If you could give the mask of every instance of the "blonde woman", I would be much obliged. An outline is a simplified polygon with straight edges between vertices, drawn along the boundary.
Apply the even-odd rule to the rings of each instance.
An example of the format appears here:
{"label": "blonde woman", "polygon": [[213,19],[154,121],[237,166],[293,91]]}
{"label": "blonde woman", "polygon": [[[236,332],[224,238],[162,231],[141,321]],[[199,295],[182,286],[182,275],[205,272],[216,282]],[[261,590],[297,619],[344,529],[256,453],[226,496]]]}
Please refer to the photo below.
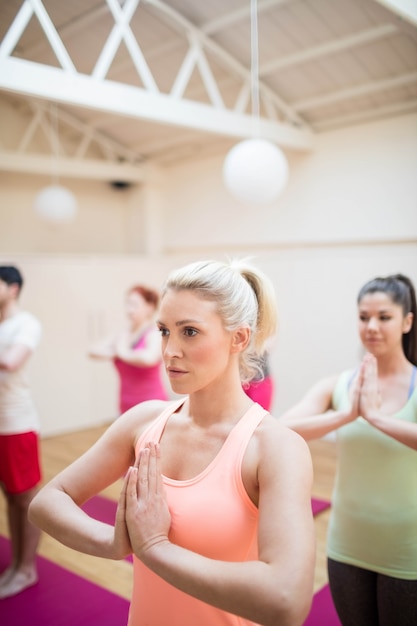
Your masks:
{"label": "blonde woman", "polygon": [[[183,397],[172,402],[145,402],[122,415],[84,456],[76,461],[44,487],[32,505],[30,515],[34,523],[71,548],[102,557],[121,559],[131,552],[134,556],[134,581],[128,626],[255,626],[301,626],[309,611],[313,590],[315,543],[311,506],[312,466],[308,447],[302,437],[280,423],[245,394],[241,383],[252,379],[266,339],[275,331],[276,309],[271,282],[256,269],[243,262],[224,263],[211,261],[194,263],[171,273],[164,286],[158,317],[165,368],[173,390]],[[80,508],[83,503],[122,475],[127,471],[114,527],[92,520]]]}

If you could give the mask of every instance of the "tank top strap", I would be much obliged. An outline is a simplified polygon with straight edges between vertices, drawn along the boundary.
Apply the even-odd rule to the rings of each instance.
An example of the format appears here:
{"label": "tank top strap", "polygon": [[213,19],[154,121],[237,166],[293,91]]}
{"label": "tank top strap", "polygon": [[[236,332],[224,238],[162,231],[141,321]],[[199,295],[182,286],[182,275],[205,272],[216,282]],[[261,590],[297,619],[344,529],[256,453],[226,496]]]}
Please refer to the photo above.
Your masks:
{"label": "tank top strap", "polygon": [[230,433],[222,449],[222,454],[226,454],[232,449],[234,449],[238,459],[241,461],[250,439],[257,427],[265,416],[268,415],[268,411],[255,402],[236,424]]}
{"label": "tank top strap", "polygon": [[169,403],[163,410],[156,419],[153,420],[140,436],[136,444],[135,450],[137,455],[143,444],[149,441],[153,441],[158,442],[165,427],[166,423],[170,416],[178,410],[186,400],[186,398],[182,398],[180,399]]}
{"label": "tank top strap", "polygon": [[417,366],[414,365],[413,368],[412,373],[409,390],[408,397],[409,400],[413,394],[416,380],[417,370]]}

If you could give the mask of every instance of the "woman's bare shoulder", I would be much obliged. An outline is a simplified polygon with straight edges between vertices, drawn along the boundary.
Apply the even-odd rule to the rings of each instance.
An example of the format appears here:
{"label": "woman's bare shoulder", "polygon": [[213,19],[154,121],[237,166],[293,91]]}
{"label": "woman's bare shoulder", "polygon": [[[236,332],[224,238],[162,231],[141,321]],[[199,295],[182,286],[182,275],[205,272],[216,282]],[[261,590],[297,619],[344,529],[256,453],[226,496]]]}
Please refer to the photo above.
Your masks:
{"label": "woman's bare shoulder", "polygon": [[257,435],[259,439],[259,443],[263,451],[271,450],[290,451],[294,452],[298,450],[301,453],[308,453],[308,446],[304,438],[280,420],[270,414],[267,414],[257,430]]}
{"label": "woman's bare shoulder", "polygon": [[296,432],[271,415],[266,415],[256,430],[248,448],[248,453],[246,457],[250,464],[251,468],[255,473],[259,486],[265,489],[264,493],[277,494],[289,484],[304,484],[305,488],[310,488],[312,477],[312,463],[310,451],[307,442]]}

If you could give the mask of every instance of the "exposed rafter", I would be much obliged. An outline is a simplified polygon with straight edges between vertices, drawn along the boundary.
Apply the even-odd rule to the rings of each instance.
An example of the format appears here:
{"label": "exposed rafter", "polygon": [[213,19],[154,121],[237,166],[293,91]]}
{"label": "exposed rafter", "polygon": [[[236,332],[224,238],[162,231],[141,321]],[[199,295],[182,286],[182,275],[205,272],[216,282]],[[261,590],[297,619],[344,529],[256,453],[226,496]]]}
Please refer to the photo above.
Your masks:
{"label": "exposed rafter", "polygon": [[294,108],[299,111],[304,111],[352,98],[368,95],[387,90],[411,84],[416,84],[417,80],[417,72],[412,72],[407,74],[389,79],[377,80],[372,82],[330,93],[326,95],[310,98],[293,104]]}
{"label": "exposed rafter", "polygon": [[[243,138],[253,135],[253,117],[246,115],[240,115],[230,111],[195,102],[180,100],[164,94],[154,94],[141,89],[108,81],[97,81],[88,76],[77,74],[70,77],[60,69],[41,65],[19,59],[9,58],[0,61],[0,86],[4,89],[20,94],[78,106],[131,118],[142,119],[189,128],[230,137]],[[295,150],[307,150],[312,148],[312,133],[288,124],[261,119],[259,123],[260,135]]]}
{"label": "exposed rafter", "polygon": [[[199,29],[183,16],[173,9],[166,3],[159,0],[146,0],[147,4],[151,5],[176,22],[177,25],[182,28],[188,39],[192,41],[198,40],[204,48],[209,51],[224,65],[245,83],[250,81],[250,70],[238,61],[218,44],[204,33],[203,30]],[[267,96],[271,100],[287,121],[294,123],[299,127],[308,127],[307,123],[302,118],[292,107],[264,84],[260,81],[259,85],[260,97]],[[268,7],[273,4],[283,4],[284,0],[271,0]],[[286,3],[291,0],[285,0]]]}
{"label": "exposed rafter", "polygon": [[[52,146],[48,140],[48,101],[56,101],[62,142],[61,163],[68,173],[75,172],[80,164],[90,161],[92,173],[101,160],[105,179],[107,166],[114,164],[143,169],[144,162],[169,163],[188,156],[219,153],[234,142],[257,134],[251,103],[251,70],[242,59],[248,57],[251,8],[249,0],[223,4],[194,4],[192,0],[87,0],[71,4],[61,0],[8,0],[4,16],[8,27],[0,44],[0,92],[4,92],[0,106],[12,117],[15,102],[19,137],[7,132],[1,142],[7,151],[0,160],[18,168],[18,154],[28,168],[34,155],[46,158]],[[413,8],[416,0],[366,0],[362,3],[339,0],[333,7],[318,0],[257,0],[257,12],[262,17],[259,74],[260,134],[286,148],[303,151],[312,149],[312,129],[319,131],[415,110],[416,59],[417,39]],[[281,96],[286,93],[292,102]]]}
{"label": "exposed rafter", "polygon": [[[114,26],[105,42],[91,75],[81,74],[77,71],[66,50],[63,42],[40,0],[25,0],[0,47],[0,88],[27,96],[47,99],[109,113],[139,119],[146,119],[159,123],[174,125],[229,137],[244,138],[254,135],[253,117],[240,110],[227,109],[224,104],[219,87],[211,70],[205,51],[209,51],[239,79],[245,84],[249,81],[250,71],[239,63],[205,34],[166,4],[158,0],[145,0],[148,4],[175,22],[188,42],[189,50],[174,82],[171,94],[164,94],[160,92],[130,26],[130,21],[139,4],[139,0],[127,0],[122,7],[117,0],[106,0],[114,21]],[[261,87],[261,91],[268,103],[264,110],[274,114],[268,119],[262,119],[259,128],[260,135],[285,146],[300,150],[309,150],[312,146],[312,134],[298,114],[269,89]],[[35,14],[59,63],[59,68],[38,64],[13,57],[12,53],[30,20]],[[122,40],[124,42],[144,88],[109,81],[106,77]],[[210,101],[209,105],[182,98],[194,68],[198,68]],[[280,0],[265,0],[264,5],[278,4]]]}
{"label": "exposed rafter", "polygon": [[386,24],[346,37],[337,39],[315,47],[306,49],[263,65],[258,69],[261,76],[265,76],[276,71],[305,62],[310,62],[315,59],[374,41],[395,34],[399,29],[393,24]]}
{"label": "exposed rafter", "polygon": [[417,4],[416,0],[374,0],[384,6],[397,15],[414,25],[417,25]]}
{"label": "exposed rafter", "polygon": [[143,182],[146,178],[146,169],[139,166],[133,166],[128,164],[120,163],[108,162],[96,159],[60,157],[55,160],[52,169],[51,156],[25,154],[4,150],[0,150],[0,170],[12,172],[18,172],[33,173],[48,176],[50,176],[53,169],[59,172],[59,176],[70,178],[108,181],[119,180],[126,182],[136,183]]}
{"label": "exposed rafter", "polygon": [[[88,126],[71,114],[57,107],[52,107],[41,101],[31,100],[19,114],[19,121],[22,131],[20,135],[15,135],[15,145],[8,149],[0,149],[0,170],[32,173],[50,176],[53,169],[63,177],[105,180],[120,180],[138,183],[145,179],[145,166],[135,151],[127,149],[119,143]],[[46,142],[47,152],[39,152],[37,139],[41,134]],[[10,110],[14,110],[12,103],[9,104]],[[61,131],[58,133],[58,121]],[[26,119],[26,125],[22,124]]]}
{"label": "exposed rafter", "polygon": [[[360,111],[347,115],[332,118],[328,120],[319,122],[315,125],[318,130],[328,130],[334,128],[343,127],[352,124],[356,124],[365,122],[375,119],[375,111],[371,110],[367,110],[365,111]],[[393,116],[398,114],[411,113],[417,111],[417,100],[412,100],[406,104],[404,103],[388,105],[381,107],[378,111],[378,116],[380,117]]]}
{"label": "exposed rafter", "polygon": [[[212,35],[222,30],[226,27],[229,27],[238,22],[250,16],[250,4],[248,1],[245,6],[233,11],[228,12],[222,16],[203,25],[201,31],[207,35]],[[294,0],[260,0],[257,4],[257,11],[258,15],[265,11],[280,5],[284,5]]]}

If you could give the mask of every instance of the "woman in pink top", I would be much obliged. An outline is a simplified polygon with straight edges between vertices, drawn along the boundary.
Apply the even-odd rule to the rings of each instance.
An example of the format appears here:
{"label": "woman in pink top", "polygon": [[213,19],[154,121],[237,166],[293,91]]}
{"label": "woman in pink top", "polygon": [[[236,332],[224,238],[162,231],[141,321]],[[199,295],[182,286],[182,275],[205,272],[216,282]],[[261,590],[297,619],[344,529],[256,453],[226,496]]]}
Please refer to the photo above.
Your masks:
{"label": "woman in pink top", "polygon": [[261,357],[259,362],[260,368],[260,372],[250,382],[243,385],[245,393],[255,402],[259,404],[268,411],[271,411],[274,394],[274,381],[270,369],[268,352],[266,351]]}
{"label": "woman in pink top", "polygon": [[[274,333],[276,322],[275,297],[270,280],[246,262],[198,262],[172,272],[165,284],[158,316],[164,362],[173,391],[182,397],[172,402],[153,401],[142,403],[114,422],[92,448],[44,487],[31,505],[30,519],[65,545],[83,552],[112,559],[121,559],[132,552],[134,556],[134,585],[128,626],[301,626],[309,612],[313,590],[315,543],[311,506],[312,466],[308,447],[302,437],[282,424],[247,396],[241,384],[254,378],[266,339]],[[83,503],[127,472],[120,497],[114,528],[90,518],[80,509]]]}
{"label": "woman in pink top", "polygon": [[159,332],[155,323],[155,314],[159,301],[159,295],[157,291],[141,285],[137,285],[130,288],[126,295],[125,308],[128,324],[126,329],[101,341],[91,348],[89,354],[92,358],[112,359],[119,376],[120,385],[119,402],[119,411],[123,413],[143,401],[154,399],[167,400],[168,398],[161,372],[162,357]]}

